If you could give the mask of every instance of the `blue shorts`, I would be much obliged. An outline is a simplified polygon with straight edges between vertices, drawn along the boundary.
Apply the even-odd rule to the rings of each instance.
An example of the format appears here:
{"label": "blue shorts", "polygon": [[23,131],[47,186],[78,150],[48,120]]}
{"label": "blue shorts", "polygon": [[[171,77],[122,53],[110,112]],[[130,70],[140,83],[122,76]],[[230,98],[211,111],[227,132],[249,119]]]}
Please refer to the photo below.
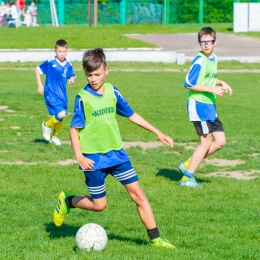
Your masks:
{"label": "blue shorts", "polygon": [[137,174],[130,161],[128,161],[128,162],[107,168],[97,170],[93,171],[84,171],[85,177],[85,182],[88,188],[90,194],[93,199],[98,199],[103,197],[107,195],[106,194],[105,180],[108,174],[110,174],[114,177],[124,185],[137,181],[138,181],[138,177]]}
{"label": "blue shorts", "polygon": [[52,115],[58,115],[60,112],[65,111],[66,115],[68,115],[68,109],[66,105],[61,105],[46,103],[46,106],[49,114]]}

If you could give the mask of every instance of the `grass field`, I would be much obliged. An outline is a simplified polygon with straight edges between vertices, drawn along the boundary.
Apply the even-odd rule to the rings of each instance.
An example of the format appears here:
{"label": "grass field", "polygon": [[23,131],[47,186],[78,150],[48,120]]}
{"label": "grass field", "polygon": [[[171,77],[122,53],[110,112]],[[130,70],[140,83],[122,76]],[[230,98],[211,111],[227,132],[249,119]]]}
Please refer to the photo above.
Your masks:
{"label": "grass field", "polygon": [[[204,186],[203,190],[182,189],[177,186],[180,176],[175,165],[190,155],[197,139],[192,126],[188,121],[185,109],[187,93],[182,86],[185,73],[156,72],[110,72],[108,79],[118,87],[135,110],[172,137],[176,142],[173,150],[163,147],[143,150],[139,147],[131,147],[128,152],[140,178],[140,182],[152,205],[162,236],[168,238],[178,247],[177,251],[150,248],[147,244],[148,240],[145,230],[139,220],[134,206],[124,191],[123,187],[110,177],[107,179],[108,201],[108,208],[100,213],[85,212],[76,209],[68,218],[65,225],[56,229],[51,219],[58,192],[65,189],[74,194],[87,194],[83,176],[75,163],[69,164],[75,157],[68,142],[59,147],[47,143],[43,140],[41,132],[41,122],[48,118],[42,96],[37,94],[34,74],[32,70],[18,71],[7,69],[0,73],[0,106],[9,106],[0,110],[1,132],[0,153],[1,195],[2,213],[0,217],[1,223],[0,250],[3,259],[260,259],[259,242],[260,229],[258,224],[259,204],[259,171],[251,172],[260,169],[259,156],[259,120],[252,120],[259,97],[259,92],[247,91],[259,83],[259,76],[255,74],[224,74],[220,76],[234,87],[234,97],[218,98],[218,111],[225,127],[228,142],[226,147],[210,159],[223,159],[231,164],[219,166],[204,163],[198,170],[197,178]],[[109,240],[106,250],[101,253],[94,252],[86,253],[76,250],[74,237],[78,228],[87,222],[94,222],[103,226],[108,234]],[[155,136],[129,123],[127,119],[119,118],[120,127],[124,141],[156,141]],[[70,112],[76,92],[86,83],[82,73],[78,72],[76,84],[68,88]],[[223,177],[211,177],[207,174],[220,172],[242,172],[245,176],[251,173],[254,179],[246,180]],[[69,141],[68,133],[71,114],[65,120],[61,137],[62,141]],[[131,84],[135,78],[136,84]]]}
{"label": "grass field", "polygon": [[[170,250],[153,248],[148,245],[149,240],[144,227],[140,222],[135,207],[122,186],[109,176],[106,183],[108,206],[103,212],[95,213],[75,209],[61,228],[54,227],[52,216],[59,192],[65,190],[73,194],[88,194],[84,181],[84,175],[79,171],[69,140],[69,128],[72,114],[65,119],[61,134],[62,146],[58,147],[48,143],[42,137],[41,124],[48,116],[42,96],[38,94],[33,69],[36,63],[0,63],[0,128],[1,132],[0,151],[0,201],[1,205],[0,224],[0,259],[76,259],[103,259],[128,260],[132,259],[187,260],[193,259],[218,260],[233,259],[260,260],[260,231],[259,224],[260,200],[259,196],[260,182],[260,150],[259,135],[260,123],[257,109],[259,105],[260,93],[258,89],[260,81],[258,73],[219,73],[218,77],[229,83],[233,88],[233,97],[219,97],[217,101],[218,113],[224,125],[227,138],[227,146],[206,160],[198,169],[197,174],[198,181],[203,185],[203,189],[179,188],[178,183],[181,176],[177,169],[177,164],[190,156],[197,142],[197,136],[191,123],[189,123],[185,106],[188,92],[182,86],[188,65],[176,68],[181,72],[157,71],[144,72],[139,70],[160,68],[167,69],[168,65],[156,64],[110,63],[111,71],[106,79],[119,88],[124,97],[137,112],[174,139],[175,145],[173,149],[164,146],[145,150],[140,147],[130,147],[127,151],[140,178],[140,182],[152,206],[162,237],[169,239],[179,250]],[[75,235],[79,227],[90,222],[97,223],[105,228],[109,238],[107,248],[102,252],[81,252],[76,248]],[[126,118],[118,117],[121,134],[125,142],[139,141],[150,142],[158,141],[155,136],[132,124]],[[86,82],[79,63],[75,63],[77,78],[74,85],[68,86],[69,110],[72,113],[74,97]],[[219,64],[221,69],[243,69],[244,65],[237,62]],[[249,64],[247,69],[259,69],[259,64]],[[129,72],[121,71],[125,68],[135,67],[135,71]]]}
{"label": "grass field", "polygon": [[[125,48],[156,47],[155,45],[140,41],[128,38],[123,34],[153,33],[157,34],[188,33],[197,33],[201,27],[197,26],[171,26],[149,25],[131,25],[121,26],[120,25],[109,26],[100,26],[96,27],[78,26],[69,26],[56,28],[54,27],[23,27],[16,29],[5,29],[0,26],[1,39],[0,44],[0,49],[17,49],[40,48],[54,48],[54,43],[60,38],[65,39],[69,44],[69,48],[76,49],[82,49],[91,48],[99,46],[103,48]],[[233,33],[232,28],[232,24],[211,24],[210,26],[216,30],[216,32],[229,33]],[[240,33],[240,34],[260,38],[260,32],[248,32],[246,33]],[[209,26],[208,24],[204,26]]]}

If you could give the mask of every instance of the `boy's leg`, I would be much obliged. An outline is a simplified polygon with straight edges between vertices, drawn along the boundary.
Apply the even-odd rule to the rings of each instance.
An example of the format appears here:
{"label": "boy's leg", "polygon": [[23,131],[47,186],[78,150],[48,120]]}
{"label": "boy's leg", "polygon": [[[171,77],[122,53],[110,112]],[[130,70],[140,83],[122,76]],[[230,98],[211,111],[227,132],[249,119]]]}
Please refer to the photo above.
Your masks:
{"label": "boy's leg", "polygon": [[105,209],[107,201],[106,200],[106,196],[105,179],[107,175],[105,171],[99,170],[94,171],[84,171],[86,181],[85,182],[91,195],[92,196],[87,196],[83,195],[79,196],[69,195],[68,193],[62,192],[59,195],[58,204],[54,211],[54,222],[56,226],[61,226],[69,213],[71,208],[80,208],[86,210],[97,211],[101,211]]}
{"label": "boy's leg", "polygon": [[208,153],[210,149],[212,142],[212,135],[211,133],[207,135],[201,135],[200,138],[200,142],[199,144],[193,153],[188,167],[187,170],[187,171],[194,174],[197,168],[200,164],[203,159]]}
{"label": "boy's leg", "polygon": [[188,168],[183,170],[184,175],[179,183],[179,185],[183,187],[183,186],[197,188],[202,188],[202,186],[198,184],[194,176],[194,174],[197,168],[201,162],[208,152],[210,148],[212,141],[212,134],[210,133],[206,135],[200,135],[200,142],[199,144],[193,153],[193,154],[188,165]]}
{"label": "boy's leg", "polygon": [[93,199],[90,197],[82,195],[80,196],[73,196],[75,195],[70,196],[69,194],[65,192],[61,192],[59,195],[58,199],[58,203],[54,211],[54,222],[57,227],[61,226],[64,222],[67,216],[70,212],[70,209],[75,208],[80,208],[85,210],[98,211],[102,211],[106,206],[106,197],[105,197],[98,199]]}
{"label": "boy's leg", "polygon": [[53,134],[52,137],[53,138],[55,136],[59,135],[60,132],[62,127],[63,122],[62,119],[60,121],[58,120],[55,121]]}
{"label": "boy's leg", "polygon": [[[224,147],[226,143],[226,139],[225,134],[224,132],[214,132],[210,134],[212,134],[213,140],[211,143],[210,147],[208,151],[205,155],[203,159],[207,157]],[[179,164],[178,167],[183,174],[184,174],[185,170],[188,170],[191,160],[191,156],[188,160],[183,163]],[[196,169],[198,167],[197,165]],[[201,162],[200,160],[200,162],[199,165]],[[182,167],[181,169],[179,168]]]}
{"label": "boy's leg", "polygon": [[177,248],[171,244],[168,240],[162,239],[161,239],[159,231],[157,227],[151,207],[145,195],[138,182],[139,181],[135,181],[135,182],[124,185],[129,194],[131,198],[136,204],[139,216],[141,220],[145,226],[147,230],[147,232],[151,240],[151,245],[158,247],[169,248],[175,248],[173,249]]}
{"label": "boy's leg", "polygon": [[61,145],[61,143],[58,137],[57,137],[61,130],[63,122],[62,122],[64,117],[66,116],[66,111],[64,110],[62,111],[56,115],[54,117],[53,121],[53,125],[54,129],[53,134],[50,141],[56,145]]}
{"label": "boy's leg", "polygon": [[214,140],[212,142],[209,150],[205,157],[205,158],[209,156],[219,150],[224,147],[226,143],[226,139],[225,134],[224,132],[213,132],[212,135]]}
{"label": "boy's leg", "polygon": [[98,199],[94,199],[89,196],[85,196],[83,195],[81,196],[73,196],[71,203],[73,207],[82,209],[87,210],[98,212],[104,210],[107,204],[106,197],[105,197]]}
{"label": "boy's leg", "polygon": [[154,246],[168,248],[175,248],[169,241],[161,239],[158,228],[157,228],[152,210],[148,201],[138,182],[138,177],[130,161],[129,161],[122,164],[111,167],[111,171],[109,171],[117,180],[121,182],[124,186],[128,192],[131,198],[136,204],[139,216],[141,220],[145,226],[147,230],[148,235],[151,240],[151,244]]}
{"label": "boy's leg", "polygon": [[[204,157],[205,158],[212,154],[223,147],[225,145],[226,141],[226,140],[222,123],[219,119],[218,116],[214,122],[204,121],[197,121],[193,122],[198,135],[200,135],[199,136],[201,140],[201,136],[211,134],[214,141],[213,142],[212,141],[209,149],[207,152]],[[185,163],[182,163],[178,165],[178,169],[183,173],[188,169],[190,163],[188,159]],[[197,165],[196,169],[199,166]]]}
{"label": "boy's leg", "polygon": [[131,198],[136,204],[138,212],[139,215],[141,220],[147,229],[147,230],[152,229],[156,227],[156,225],[153,213],[149,203],[138,182],[139,181],[135,181],[135,182],[128,184],[125,185],[125,187],[129,194]]}

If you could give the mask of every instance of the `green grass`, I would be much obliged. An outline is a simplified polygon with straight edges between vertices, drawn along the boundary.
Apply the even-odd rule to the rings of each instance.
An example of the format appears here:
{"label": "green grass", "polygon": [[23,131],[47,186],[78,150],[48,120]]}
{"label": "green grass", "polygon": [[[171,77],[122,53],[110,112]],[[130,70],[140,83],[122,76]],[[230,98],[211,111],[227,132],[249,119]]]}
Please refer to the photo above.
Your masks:
{"label": "green grass", "polygon": [[[53,49],[56,41],[61,38],[67,41],[70,49],[82,49],[98,47],[107,48],[125,48],[156,47],[155,45],[126,37],[124,34],[137,34],[153,33],[158,34],[181,33],[196,33],[200,30],[201,26],[195,25],[179,25],[173,26],[151,25],[129,25],[123,26],[115,25],[111,26],[106,26],[91,27],[83,26],[66,26],[57,28],[53,27],[23,27],[16,29],[6,29],[0,27],[1,40],[0,43],[0,49],[17,49],[40,48],[44,48]],[[233,33],[232,28],[232,24],[208,24],[204,26],[211,26],[218,32],[229,33]],[[260,38],[260,32],[249,32],[242,35],[247,35]]]}
{"label": "green grass", "polygon": [[[108,66],[109,66],[110,71],[141,71],[145,72],[150,71],[159,72],[157,71],[174,72],[186,72],[190,68],[191,62],[187,61],[184,65],[179,65],[176,63],[169,63],[157,62],[159,63],[151,62],[109,62]],[[260,70],[260,63],[245,63],[237,61],[219,61],[218,64],[219,71],[224,70],[234,70],[232,71],[245,70]],[[4,70],[8,69],[15,70],[33,70],[40,64],[37,62],[0,62],[0,70]],[[76,72],[82,71],[82,62],[73,62],[73,67]]]}
{"label": "green grass", "polygon": [[[260,169],[259,153],[260,149],[259,136],[260,123],[257,112],[260,96],[260,92],[256,89],[260,82],[258,73],[219,73],[219,77],[229,83],[233,88],[234,93],[232,97],[218,97],[217,103],[218,113],[224,125],[228,142],[225,148],[210,157],[213,158],[244,161],[238,166],[218,166],[203,163],[199,168],[197,174],[198,181],[205,187],[201,190],[180,188],[177,183],[181,177],[175,166],[192,154],[189,142],[197,142],[197,136],[193,127],[189,122],[185,106],[188,92],[182,87],[186,72],[126,72],[117,70],[123,68],[148,69],[161,67],[161,64],[112,63],[107,80],[117,86],[133,108],[140,114],[175,140],[175,148],[162,147],[144,150],[139,147],[131,147],[127,151],[140,178],[140,182],[151,204],[162,236],[170,240],[178,249],[177,251],[153,248],[147,245],[148,239],[145,229],[139,220],[135,205],[131,201],[123,187],[110,176],[107,179],[107,193],[108,206],[103,212],[97,213],[75,209],[61,228],[55,228],[52,218],[58,194],[61,190],[66,190],[72,194],[88,194],[84,181],[84,176],[78,169],[77,164],[59,165],[60,161],[75,159],[71,146],[67,144],[57,147],[44,141],[41,132],[41,124],[48,116],[42,96],[38,94],[33,69],[36,63],[1,63],[0,83],[0,106],[8,106],[8,110],[0,109],[0,128],[1,132],[0,151],[0,201],[1,205],[0,224],[0,245],[1,259],[119,259],[174,259],[178,260],[203,259],[207,260],[232,259],[260,259],[259,196],[260,182],[259,173],[251,180],[241,180],[223,177],[209,177],[208,172],[235,171],[249,171]],[[104,252],[81,252],[76,248],[75,235],[79,227],[90,222],[98,223],[106,229],[109,239],[107,247]],[[156,136],[132,124],[126,118],[118,117],[121,133],[124,141],[156,141]],[[77,70],[77,78],[75,84],[68,87],[69,111],[73,112],[73,101],[76,94],[86,83],[79,63],[74,63]],[[61,141],[69,141],[71,114],[65,119],[61,135]],[[232,68],[241,68],[240,63],[231,63],[222,66]],[[248,65],[250,69],[259,69],[259,65]]]}

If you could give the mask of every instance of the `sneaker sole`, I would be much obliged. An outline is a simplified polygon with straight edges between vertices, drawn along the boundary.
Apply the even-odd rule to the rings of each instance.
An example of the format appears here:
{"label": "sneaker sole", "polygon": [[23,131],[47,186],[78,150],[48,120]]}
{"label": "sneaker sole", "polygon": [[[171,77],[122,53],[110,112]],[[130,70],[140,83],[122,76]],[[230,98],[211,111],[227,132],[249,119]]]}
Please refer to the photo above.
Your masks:
{"label": "sneaker sole", "polygon": [[179,185],[180,187],[184,187],[197,188],[202,188],[204,187],[198,184],[193,184],[189,185],[188,183],[188,185],[183,183],[184,182],[180,182]]}
{"label": "sneaker sole", "polygon": [[61,144],[57,144],[51,140],[48,142],[52,143],[57,146],[61,146]]}

